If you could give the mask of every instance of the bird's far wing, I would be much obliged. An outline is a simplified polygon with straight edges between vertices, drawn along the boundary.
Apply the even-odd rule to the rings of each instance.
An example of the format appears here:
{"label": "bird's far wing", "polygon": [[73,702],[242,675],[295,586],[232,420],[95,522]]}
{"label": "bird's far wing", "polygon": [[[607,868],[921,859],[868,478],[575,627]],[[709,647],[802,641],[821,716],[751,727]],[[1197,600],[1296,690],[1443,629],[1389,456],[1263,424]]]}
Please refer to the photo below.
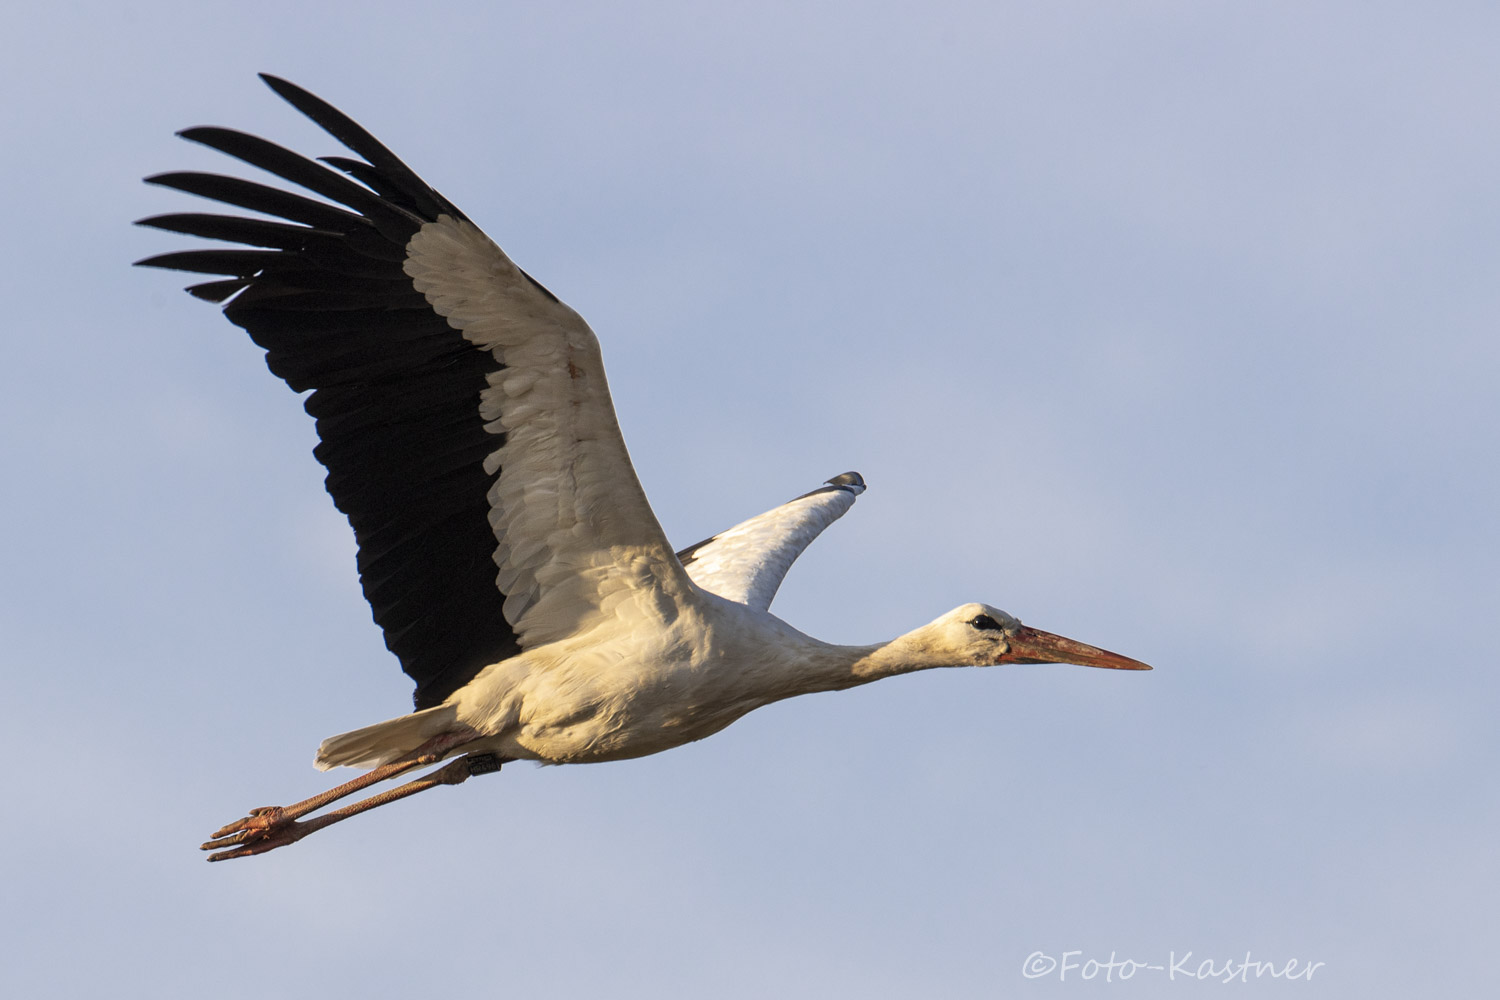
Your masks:
{"label": "bird's far wing", "polygon": [[299,87],[262,75],[272,89],[362,158],[324,157],[334,169],[252,136],[222,128],[195,128],[179,133],[312,191],[326,201],[231,177],[200,173],[166,173],[147,180],[278,219],[180,213],[141,221],[158,229],[250,245],[256,249],[208,249],[158,255],[140,264],[225,276],[187,289],[200,298],[225,303],[225,314],[266,350],[269,368],[297,392],[312,390],[304,406],[316,419],[327,489],[356,532],[361,583],[388,645],[415,682],[418,709],[438,704],[488,664],[566,635],[630,598],[663,615],[693,592],[638,484],[616,422],[595,336],[579,316],[526,274],[460,212],[350,118]]}
{"label": "bird's far wing", "polygon": [[857,472],[847,472],[827,481],[827,485],[741,523],[676,554],[696,585],[721,597],[766,611],[792,563],[821,532],[852,507],[856,497],[865,490],[865,482]]}

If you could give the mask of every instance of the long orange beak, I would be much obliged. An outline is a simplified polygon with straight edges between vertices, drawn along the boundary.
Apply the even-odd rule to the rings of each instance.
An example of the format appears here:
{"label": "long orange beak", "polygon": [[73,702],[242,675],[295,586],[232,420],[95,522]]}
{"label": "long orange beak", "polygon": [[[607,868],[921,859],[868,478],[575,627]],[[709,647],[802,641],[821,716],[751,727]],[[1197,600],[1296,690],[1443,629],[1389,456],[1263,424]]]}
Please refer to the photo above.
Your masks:
{"label": "long orange beak", "polygon": [[999,659],[1003,663],[1064,663],[1103,668],[1134,670],[1152,670],[1148,664],[1061,636],[1021,625],[1010,637],[1010,651]]}

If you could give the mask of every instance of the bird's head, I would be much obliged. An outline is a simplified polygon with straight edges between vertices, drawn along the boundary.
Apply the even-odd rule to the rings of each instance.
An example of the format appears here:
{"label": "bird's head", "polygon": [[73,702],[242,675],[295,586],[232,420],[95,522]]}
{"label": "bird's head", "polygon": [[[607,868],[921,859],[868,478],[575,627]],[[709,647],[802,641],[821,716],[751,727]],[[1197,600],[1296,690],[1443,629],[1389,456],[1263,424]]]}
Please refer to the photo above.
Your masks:
{"label": "bird's head", "polygon": [[1150,670],[1147,664],[1103,649],[1024,625],[1015,617],[999,609],[980,603],[970,603],[961,606],[907,635],[892,645],[904,647],[901,652],[921,665],[988,666],[1010,663],[1064,663],[1115,669]]}

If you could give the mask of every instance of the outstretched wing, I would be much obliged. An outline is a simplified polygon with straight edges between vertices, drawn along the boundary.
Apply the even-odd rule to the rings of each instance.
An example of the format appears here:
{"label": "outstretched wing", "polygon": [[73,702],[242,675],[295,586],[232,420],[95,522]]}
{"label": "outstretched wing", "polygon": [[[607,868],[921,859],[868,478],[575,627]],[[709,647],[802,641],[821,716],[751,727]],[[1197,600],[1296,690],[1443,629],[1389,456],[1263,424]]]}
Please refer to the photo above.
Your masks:
{"label": "outstretched wing", "polygon": [[792,563],[825,528],[851,508],[856,497],[866,489],[863,478],[856,472],[847,472],[827,481],[826,485],[676,553],[694,583],[703,589],[733,601],[766,611]]}
{"label": "outstretched wing", "polygon": [[267,351],[268,367],[297,392],[312,390],[304,406],[316,420],[328,491],[355,531],[361,583],[390,649],[416,683],[416,708],[439,704],[486,665],[577,631],[626,600],[662,615],[693,591],[639,486],[616,422],[596,338],[579,316],[521,270],[458,210],[355,122],[315,96],[285,81],[262,75],[269,87],[363,159],[327,156],[322,164],[258,138],[223,128],[192,128],[180,133],[328,199],[321,200],[241,179],[205,173],[166,173],[147,180],[277,219],[180,213],[141,220],[158,229],[248,245],[256,249],[205,249],[152,256],[139,264],[222,276],[187,289],[197,297],[224,303],[225,315]]}

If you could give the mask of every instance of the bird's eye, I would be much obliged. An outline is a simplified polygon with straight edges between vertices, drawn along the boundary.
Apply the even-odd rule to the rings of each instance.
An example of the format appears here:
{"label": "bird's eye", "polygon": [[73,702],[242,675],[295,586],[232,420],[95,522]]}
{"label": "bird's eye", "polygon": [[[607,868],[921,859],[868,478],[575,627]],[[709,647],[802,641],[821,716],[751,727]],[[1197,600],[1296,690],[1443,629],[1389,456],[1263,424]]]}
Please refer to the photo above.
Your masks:
{"label": "bird's eye", "polygon": [[995,619],[988,615],[981,614],[970,620],[969,623],[973,628],[980,630],[1001,630],[1002,627]]}

